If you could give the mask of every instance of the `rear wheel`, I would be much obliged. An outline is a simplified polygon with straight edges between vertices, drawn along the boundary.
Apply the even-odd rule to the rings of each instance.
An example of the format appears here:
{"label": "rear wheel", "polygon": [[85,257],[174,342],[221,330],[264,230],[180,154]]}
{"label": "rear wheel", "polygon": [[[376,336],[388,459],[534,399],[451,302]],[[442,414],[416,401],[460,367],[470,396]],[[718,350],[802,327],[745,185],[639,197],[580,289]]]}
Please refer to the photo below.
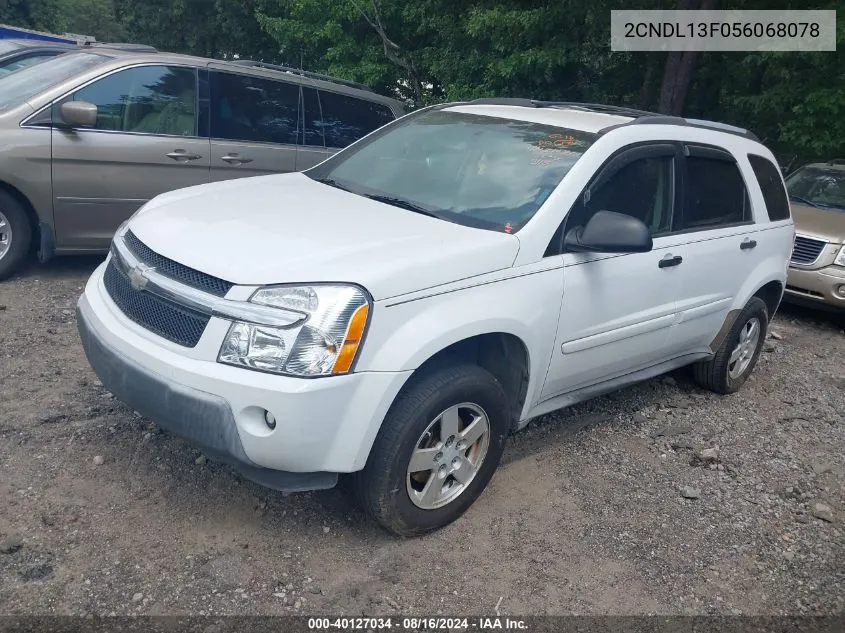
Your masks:
{"label": "rear wheel", "polygon": [[757,297],[753,297],[747,304],[736,320],[713,358],[709,361],[693,365],[693,377],[699,385],[716,393],[729,394],[739,390],[753,370],[759,357],[768,328],[768,312],[765,303]]}
{"label": "rear wheel", "polygon": [[354,491],[361,505],[388,531],[401,536],[415,536],[443,527],[460,517],[479,496],[490,480],[500,460],[509,428],[508,401],[500,384],[489,372],[475,365],[463,365],[428,372],[413,380],[399,395],[386,416],[364,469],[352,477]]}
{"label": "rear wheel", "polygon": [[29,250],[32,234],[27,214],[21,204],[5,191],[0,190],[0,280],[4,279],[13,273],[20,265]]}

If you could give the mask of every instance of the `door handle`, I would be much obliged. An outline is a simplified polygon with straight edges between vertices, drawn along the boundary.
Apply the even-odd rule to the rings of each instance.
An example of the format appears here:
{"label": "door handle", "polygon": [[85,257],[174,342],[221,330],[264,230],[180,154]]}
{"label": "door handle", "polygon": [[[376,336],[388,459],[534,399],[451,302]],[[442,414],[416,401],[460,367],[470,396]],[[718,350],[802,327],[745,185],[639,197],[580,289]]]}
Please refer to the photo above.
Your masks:
{"label": "door handle", "polygon": [[195,160],[202,158],[202,156],[197,154],[189,153],[185,150],[181,149],[178,149],[173,151],[166,154],[166,156],[178,162],[185,162]]}
{"label": "door handle", "polygon": [[668,254],[660,260],[658,264],[659,268],[664,268],[677,266],[681,264],[683,260],[681,256],[673,256],[670,254]]}
{"label": "door handle", "polygon": [[249,163],[254,160],[250,158],[242,157],[236,153],[232,153],[221,157],[221,160],[233,165],[239,165]]}
{"label": "door handle", "polygon": [[756,241],[748,238],[745,238],[740,245],[740,250],[748,250],[752,249],[756,247],[757,243]]}

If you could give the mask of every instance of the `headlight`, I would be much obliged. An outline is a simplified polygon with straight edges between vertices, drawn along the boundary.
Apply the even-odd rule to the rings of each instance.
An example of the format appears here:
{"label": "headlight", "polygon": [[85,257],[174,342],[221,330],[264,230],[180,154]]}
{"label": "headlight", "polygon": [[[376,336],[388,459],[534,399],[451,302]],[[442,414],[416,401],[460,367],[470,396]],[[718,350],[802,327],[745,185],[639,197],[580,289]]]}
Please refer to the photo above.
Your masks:
{"label": "headlight", "polygon": [[845,245],[839,251],[834,261],[834,264],[845,267]]}
{"label": "headlight", "polygon": [[236,321],[232,323],[217,356],[219,362],[266,372],[296,376],[322,376],[349,372],[356,357],[364,335],[369,315],[369,301],[365,292],[358,287],[350,285],[317,285],[277,286],[258,289],[250,298],[250,302],[306,315],[305,320],[288,327],[272,327]]}

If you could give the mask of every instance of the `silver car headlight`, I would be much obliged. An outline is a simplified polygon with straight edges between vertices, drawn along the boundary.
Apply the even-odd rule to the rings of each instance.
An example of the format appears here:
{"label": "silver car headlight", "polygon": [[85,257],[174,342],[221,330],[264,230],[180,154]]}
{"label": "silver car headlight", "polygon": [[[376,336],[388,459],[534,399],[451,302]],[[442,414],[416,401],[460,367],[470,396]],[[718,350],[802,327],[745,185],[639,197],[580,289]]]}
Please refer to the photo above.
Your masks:
{"label": "silver car headlight", "polygon": [[294,325],[283,327],[273,327],[238,321],[232,323],[219,351],[218,362],[265,372],[303,377],[312,377],[348,373],[352,368],[363,340],[370,313],[370,300],[365,291],[358,286],[334,284],[314,284],[265,287],[258,290],[248,300],[253,303],[276,308],[299,316]]}
{"label": "silver car headlight", "polygon": [[845,267],[845,246],[842,246],[834,260],[834,264]]}

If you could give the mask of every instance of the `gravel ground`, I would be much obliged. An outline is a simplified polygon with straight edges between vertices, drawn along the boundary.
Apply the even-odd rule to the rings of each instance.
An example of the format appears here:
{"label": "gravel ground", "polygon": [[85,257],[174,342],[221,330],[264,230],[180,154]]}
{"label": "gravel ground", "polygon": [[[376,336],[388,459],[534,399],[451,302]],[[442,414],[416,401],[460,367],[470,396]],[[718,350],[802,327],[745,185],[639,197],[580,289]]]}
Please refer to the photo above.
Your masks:
{"label": "gravel ground", "polygon": [[537,420],[510,440],[503,463],[488,490],[461,520],[433,535],[411,541],[391,538],[364,517],[341,491],[288,495],[261,488],[160,431],[112,398],[99,384],[84,357],[74,323],[74,304],[97,258],[61,258],[44,267],[34,265],[0,286],[0,525],[0,611],[12,614],[447,614],[834,614],[845,609],[845,337],[840,320],[787,306],[777,318],[756,372],[738,395],[723,398],[697,389],[681,371]]}

